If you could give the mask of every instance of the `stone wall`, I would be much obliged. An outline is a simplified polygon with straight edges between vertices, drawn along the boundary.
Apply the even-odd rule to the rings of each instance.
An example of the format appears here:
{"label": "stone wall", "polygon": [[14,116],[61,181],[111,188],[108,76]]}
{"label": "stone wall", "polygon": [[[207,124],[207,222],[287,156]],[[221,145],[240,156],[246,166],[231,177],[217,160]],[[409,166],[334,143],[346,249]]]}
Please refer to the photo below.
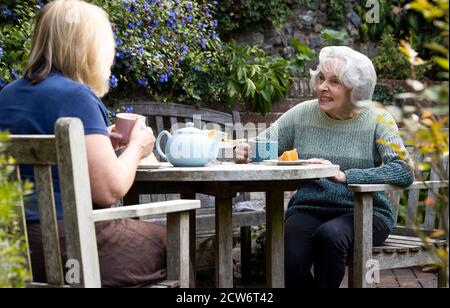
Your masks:
{"label": "stone wall", "polygon": [[[292,37],[318,51],[323,47],[325,42],[320,33],[325,28],[331,28],[328,24],[328,1],[323,1],[313,0],[304,6],[300,5],[293,9],[286,19],[286,23],[278,30],[273,27],[270,22],[254,27],[250,27],[245,31],[235,34],[235,38],[239,45],[257,45],[261,47],[270,55],[280,55],[286,58],[290,58],[294,53],[294,49],[291,44],[291,37]],[[339,43],[339,44],[352,47],[366,54],[371,58],[376,55],[376,49],[373,43],[363,42],[360,41],[359,27],[364,21],[365,16],[361,17],[355,12],[359,1],[349,0],[344,2],[346,6],[346,19],[341,26],[336,30],[347,31],[349,38]]]}

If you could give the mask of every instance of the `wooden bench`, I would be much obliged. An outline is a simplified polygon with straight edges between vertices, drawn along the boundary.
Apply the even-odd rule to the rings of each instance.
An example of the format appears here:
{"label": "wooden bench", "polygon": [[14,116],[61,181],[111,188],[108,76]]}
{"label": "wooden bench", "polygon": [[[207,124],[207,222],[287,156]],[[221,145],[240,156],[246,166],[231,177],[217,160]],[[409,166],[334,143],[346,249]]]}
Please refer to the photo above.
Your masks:
{"label": "wooden bench", "polygon": [[[113,108],[132,107],[134,112],[146,116],[148,125],[152,127],[156,136],[163,130],[173,131],[184,126],[186,122],[193,122],[196,127],[202,129],[219,129],[227,133],[229,138],[236,138],[236,133],[240,139],[244,137],[243,130],[236,131],[236,127],[242,128],[240,120],[240,112],[234,111],[230,114],[218,111],[186,105],[168,103],[148,102],[132,102],[122,101]],[[248,277],[249,269],[249,262],[251,254],[251,226],[253,226],[265,224],[265,210],[261,208],[254,211],[233,213],[233,223],[234,227],[240,228],[241,242],[241,266],[244,279]],[[202,209],[197,212],[197,217],[195,222],[191,220],[191,224],[195,224],[197,232],[208,230],[214,230],[214,219],[215,215],[214,202],[214,198],[198,194],[195,199],[202,200]],[[146,195],[141,196],[139,202],[149,202],[179,199],[181,196],[177,194],[167,194],[163,195]],[[233,160],[233,149],[225,149],[219,155],[219,160]],[[252,202],[249,193],[245,192],[240,194],[236,201],[237,202],[243,201]],[[165,140],[162,141],[161,148],[165,149]],[[155,152],[155,156],[160,159],[159,155]]]}
{"label": "wooden bench", "polygon": [[[349,269],[349,287],[373,287],[366,279],[367,272],[370,268],[371,260],[377,260],[380,270],[416,266],[438,264],[439,260],[433,248],[443,248],[448,247],[448,238],[439,238],[424,242],[424,236],[431,236],[436,230],[437,226],[448,228],[448,203],[442,216],[437,214],[435,206],[426,206],[424,220],[418,221],[419,198],[420,190],[428,189],[427,198],[434,198],[440,189],[448,189],[448,157],[442,159],[442,167],[440,171],[433,169],[428,182],[416,182],[405,189],[390,185],[375,184],[367,185],[348,185],[355,194],[355,242],[353,256]],[[399,212],[399,202],[403,193],[408,190],[406,226],[402,227],[397,226],[383,245],[379,247],[372,247],[372,226],[373,204],[373,193],[385,191],[395,208],[396,220]],[[438,275],[438,288],[448,287],[448,267],[446,272],[440,269]],[[420,162],[421,156],[415,155],[415,160]],[[419,233],[423,234],[422,238],[417,237]],[[443,174],[445,178],[441,179]],[[437,174],[442,171],[441,175]],[[419,227],[418,231],[415,226]]]}
{"label": "wooden bench", "polygon": [[[79,119],[71,118],[60,118],[55,125],[55,136],[33,135],[11,135],[11,144],[8,151],[16,160],[17,165],[22,164],[33,165],[35,177],[35,190],[37,194],[41,222],[42,238],[48,284],[36,283],[32,280],[28,283],[28,287],[66,287],[70,284],[65,280],[64,269],[61,256],[51,170],[52,165],[58,166],[64,216],[65,231],[68,260],[77,260],[80,265],[80,281],[71,283],[70,286],[79,287],[101,287],[101,282],[95,228],[95,222],[162,214],[167,215],[168,227],[167,261],[168,281],[157,285],[161,287],[177,286],[188,287],[190,282],[189,233],[189,213],[200,207],[200,202],[195,200],[179,200],[97,210],[93,210],[87,161],[84,132],[82,123]],[[21,229],[26,231],[26,222],[24,218],[24,207],[22,201],[21,212]],[[28,251],[28,262],[30,266],[30,251]]]}

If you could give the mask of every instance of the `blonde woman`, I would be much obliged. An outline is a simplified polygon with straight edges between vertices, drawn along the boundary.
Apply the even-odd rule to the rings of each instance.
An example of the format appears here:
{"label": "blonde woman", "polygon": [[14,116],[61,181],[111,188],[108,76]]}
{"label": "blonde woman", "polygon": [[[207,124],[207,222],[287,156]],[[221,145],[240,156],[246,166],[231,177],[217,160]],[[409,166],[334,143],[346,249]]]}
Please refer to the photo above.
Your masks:
{"label": "blonde woman", "polygon": [[[132,185],[139,160],[147,156],[152,152],[155,140],[151,129],[141,122],[137,123],[132,132],[128,146],[120,157],[116,157],[107,126],[108,122],[107,111],[100,98],[108,92],[108,82],[115,53],[115,43],[111,26],[106,13],[99,7],[77,0],[55,0],[46,5],[39,14],[36,24],[28,66],[24,77],[6,86],[0,94],[0,130],[8,130],[14,134],[53,134],[53,127],[58,117],[79,117],[84,125],[93,203],[99,208],[108,207],[126,194]],[[103,287],[127,287],[144,285],[165,278],[165,230],[159,226],[135,220],[120,220],[96,224],[102,283]],[[37,203],[35,194],[28,199],[26,210],[34,276],[35,281],[46,281],[41,244]],[[55,196],[58,219],[62,219],[62,212],[57,173],[54,169]],[[22,177],[33,181],[33,170],[22,168]],[[60,220],[61,241],[64,242],[63,224]]]}

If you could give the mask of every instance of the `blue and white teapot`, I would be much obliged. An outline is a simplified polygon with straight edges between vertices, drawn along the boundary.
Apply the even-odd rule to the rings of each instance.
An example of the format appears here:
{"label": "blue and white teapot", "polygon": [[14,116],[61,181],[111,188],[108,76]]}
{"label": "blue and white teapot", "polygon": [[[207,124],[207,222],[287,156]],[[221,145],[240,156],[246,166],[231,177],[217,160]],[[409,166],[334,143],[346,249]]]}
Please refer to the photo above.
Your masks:
{"label": "blue and white teapot", "polygon": [[[161,158],[169,162],[176,167],[201,167],[216,159],[218,154],[222,137],[225,133],[217,131],[217,133],[210,137],[207,131],[201,130],[194,127],[194,123],[188,121],[185,128],[179,129],[174,132],[173,135],[166,131],[162,131],[158,136],[156,142],[156,148]],[[168,136],[168,139],[164,153],[161,149],[160,143],[163,136]]]}

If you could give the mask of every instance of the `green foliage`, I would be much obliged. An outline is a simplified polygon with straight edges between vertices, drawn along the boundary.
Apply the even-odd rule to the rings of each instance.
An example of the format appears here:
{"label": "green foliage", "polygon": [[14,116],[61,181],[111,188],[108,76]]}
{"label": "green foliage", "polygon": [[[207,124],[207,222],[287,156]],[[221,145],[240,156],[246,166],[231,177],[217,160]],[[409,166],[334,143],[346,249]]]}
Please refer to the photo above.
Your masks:
{"label": "green foliage", "polygon": [[399,49],[398,41],[394,37],[392,34],[384,34],[382,37],[378,47],[378,56],[373,59],[373,62],[378,75],[382,76],[386,79],[404,79],[409,77],[410,71],[410,66],[407,60],[404,56]]}
{"label": "green foliage", "polygon": [[373,100],[377,102],[379,102],[386,106],[390,105],[394,105],[396,95],[405,92],[405,88],[402,86],[398,85],[393,88],[386,84],[380,83],[378,83],[375,88],[373,96]]}
{"label": "green foliage", "polygon": [[294,5],[305,4],[311,1],[311,0],[239,0],[229,0],[225,1],[221,1],[218,10],[217,17],[219,21],[219,32],[224,35],[230,34],[232,32],[240,29],[244,29],[250,25],[254,24],[258,24],[262,22],[271,22],[277,27],[278,27],[285,23],[287,14],[290,12]]}
{"label": "green foliage", "polygon": [[336,0],[328,0],[327,17],[328,22],[327,25],[333,28],[339,28],[343,25],[346,20],[347,9],[346,6],[346,1]]}
{"label": "green foliage", "polygon": [[9,287],[23,287],[23,283],[30,277],[26,265],[26,247],[18,223],[18,211],[20,207],[20,200],[23,192],[28,190],[32,187],[27,183],[24,188],[19,182],[9,181],[11,174],[16,171],[11,165],[13,162],[12,158],[8,157],[4,154],[8,138],[8,135],[0,132],[0,288]]}
{"label": "green foliage", "polygon": [[[380,10],[380,22],[371,24],[363,22],[360,27],[360,32],[363,38],[377,41],[388,35],[392,35],[397,39],[405,39],[409,40],[413,47],[426,59],[430,58],[430,54],[425,45],[431,41],[441,41],[439,34],[431,23],[427,23],[426,19],[419,13],[409,10],[405,6],[412,0],[379,0]],[[361,4],[357,11],[361,17],[364,17],[367,11],[365,7],[366,1],[360,1]]]}
{"label": "green foliage", "polygon": [[337,45],[337,43],[346,39],[349,37],[348,33],[345,31],[339,31],[327,28],[326,28],[321,31],[321,36],[324,40],[324,46],[328,46]]}
{"label": "green foliage", "polygon": [[231,100],[242,100],[252,103],[254,110],[260,112],[263,116],[271,111],[273,103],[283,98],[287,92],[289,88],[291,80],[288,70],[288,61],[280,57],[267,57],[264,51],[256,47],[247,46],[239,49],[234,41],[230,47],[230,75],[227,88],[228,94]]}
{"label": "green foliage", "polygon": [[295,53],[289,61],[289,69],[292,73],[293,77],[297,77],[302,78],[309,77],[309,73],[306,63],[316,60],[318,57],[314,50],[308,46],[299,42],[299,41],[294,38],[291,38],[291,43],[295,49]]}
{"label": "green foliage", "polygon": [[24,66],[26,65],[31,44],[30,40],[35,13],[39,8],[39,4],[34,0],[27,0],[23,1],[13,0],[5,0],[0,6],[0,89],[8,82],[14,80],[23,73]]}

